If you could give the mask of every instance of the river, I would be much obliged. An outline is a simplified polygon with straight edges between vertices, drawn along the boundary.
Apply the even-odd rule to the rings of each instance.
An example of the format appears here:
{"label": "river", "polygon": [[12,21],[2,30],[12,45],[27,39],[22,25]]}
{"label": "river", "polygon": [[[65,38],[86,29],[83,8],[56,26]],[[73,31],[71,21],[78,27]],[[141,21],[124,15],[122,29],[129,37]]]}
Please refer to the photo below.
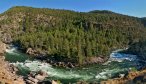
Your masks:
{"label": "river", "polygon": [[87,82],[95,81],[99,81],[108,79],[113,78],[126,73],[130,70],[134,70],[137,69],[138,62],[137,59],[136,55],[124,54],[125,53],[120,53],[118,52],[123,50],[121,50],[113,51],[110,55],[110,56],[109,60],[105,63],[101,65],[98,64],[87,66],[83,68],[79,68],[69,69],[54,67],[47,63],[39,61],[39,60],[32,59],[26,54],[22,53],[15,48],[16,47],[11,47],[11,48],[6,50],[6,55],[5,53],[6,60],[15,65],[19,70],[18,74],[26,76],[29,72],[29,71],[36,72],[40,70],[47,72],[48,74],[49,75],[47,79],[50,80],[59,80],[64,83],[68,83],[69,82],[73,83],[80,80],[89,81]]}

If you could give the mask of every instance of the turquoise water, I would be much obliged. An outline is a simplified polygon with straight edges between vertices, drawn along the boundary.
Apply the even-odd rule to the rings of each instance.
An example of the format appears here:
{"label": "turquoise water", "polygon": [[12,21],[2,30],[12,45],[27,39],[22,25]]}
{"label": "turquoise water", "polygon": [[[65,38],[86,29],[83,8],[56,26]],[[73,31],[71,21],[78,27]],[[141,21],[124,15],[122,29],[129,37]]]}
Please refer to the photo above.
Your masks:
{"label": "turquoise water", "polygon": [[136,56],[132,55],[123,54],[115,52],[111,53],[109,61],[102,65],[97,64],[84,67],[85,68],[79,68],[69,69],[54,67],[47,63],[42,62],[38,60],[34,60],[29,58],[30,56],[27,55],[18,51],[18,50],[14,48],[10,48],[12,49],[7,50],[5,56],[6,56],[6,60],[10,61],[13,64],[19,68],[19,74],[24,75],[24,76],[28,74],[30,72],[28,71],[36,72],[40,70],[42,70],[48,73],[48,75],[49,75],[47,79],[52,80],[50,79],[56,80],[60,80],[60,81],[65,83],[72,82],[72,83],[80,80],[89,81],[89,82],[92,81],[92,82],[94,81],[99,82],[97,81],[105,80],[111,78],[117,77],[119,74],[123,74],[130,70],[131,69],[136,68],[137,63],[136,60]]}

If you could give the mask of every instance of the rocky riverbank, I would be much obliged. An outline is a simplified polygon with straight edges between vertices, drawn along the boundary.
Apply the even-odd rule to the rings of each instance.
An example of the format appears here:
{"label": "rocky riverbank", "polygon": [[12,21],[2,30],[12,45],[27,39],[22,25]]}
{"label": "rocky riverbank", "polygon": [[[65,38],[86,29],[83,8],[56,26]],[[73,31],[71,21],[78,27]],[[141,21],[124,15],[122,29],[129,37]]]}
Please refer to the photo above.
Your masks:
{"label": "rocky riverbank", "polygon": [[0,84],[2,83],[3,84],[3,83],[6,84],[4,83],[9,84],[25,84],[25,83],[22,77],[17,75],[16,74],[17,69],[13,66],[9,64],[9,63],[5,61],[4,53],[6,49],[6,45],[4,43],[0,42]]}
{"label": "rocky riverbank", "polygon": [[[18,81],[16,81],[13,83],[13,81],[10,81],[11,82],[7,84],[11,84],[46,84],[46,82],[50,84],[58,84],[53,80],[49,80],[45,81],[45,78],[49,76],[48,75],[45,71],[40,70],[35,72],[31,71],[27,72],[30,74],[25,74],[25,77],[24,74],[21,78],[21,81],[22,79],[23,83],[21,83],[19,80],[18,83],[16,82]],[[17,80],[21,77],[17,75],[16,76],[17,72],[18,74],[20,69],[12,63],[6,62],[5,60],[5,56],[4,55],[5,51],[5,49],[7,53],[9,48],[10,49],[13,47],[8,45],[7,45],[3,43],[0,43],[0,48],[3,50],[0,50],[0,53],[2,53],[1,57],[3,57],[2,59],[2,63],[1,63],[0,64],[7,65],[7,66],[3,67],[1,68],[4,69],[6,68],[4,67],[6,67],[7,70],[8,69],[9,72],[13,73],[13,75],[15,75],[14,79],[15,80]],[[9,81],[7,79],[6,82],[5,80],[4,83],[6,83]],[[0,80],[1,81],[2,81],[2,82],[3,84],[3,82],[3,80],[1,80]],[[0,57],[0,63],[1,61],[1,59]],[[4,74],[6,73],[8,72],[4,72]],[[12,79],[11,77],[10,79]],[[16,77],[18,78],[15,78]],[[1,84],[1,83],[0,81],[0,83]]]}
{"label": "rocky riverbank", "polygon": [[145,84],[146,82],[146,69],[145,65],[146,67],[146,61],[145,63],[146,57],[146,51],[145,53],[146,49],[146,41],[144,40],[140,40],[140,41],[135,43],[130,46],[128,50],[124,51],[124,53],[133,54],[137,55],[138,59],[140,59],[140,61],[141,65],[142,65],[140,69],[142,70],[138,71],[132,71],[128,73],[128,74],[121,78],[110,79],[106,81],[103,81],[102,84]]}
{"label": "rocky riverbank", "polygon": [[106,81],[102,81],[101,84],[145,84],[146,82],[146,68],[140,71],[131,71],[126,75],[120,78],[118,78],[110,79]]}
{"label": "rocky riverbank", "polygon": [[100,64],[105,63],[108,59],[108,57],[106,56],[101,56],[95,57],[97,56],[91,57],[84,58],[83,64],[81,65],[78,63],[72,61],[67,58],[62,58],[62,60],[56,60],[56,58],[59,59],[57,57],[51,56],[47,56],[47,54],[46,53],[42,51],[43,52],[35,50],[31,48],[28,48],[26,51],[26,53],[33,57],[34,58],[42,61],[46,61],[45,62],[57,67],[70,68],[78,67],[87,65],[96,64]]}
{"label": "rocky riverbank", "polygon": [[[85,81],[88,79],[93,78],[91,77],[95,77],[98,79],[96,80],[92,79],[97,82],[101,77],[102,80],[102,77],[107,77],[112,78],[119,77],[119,75],[120,73],[122,78],[121,72],[123,74],[125,74],[125,73],[124,69],[126,70],[126,66],[128,70],[126,73],[127,73],[129,71],[130,67],[135,67],[135,61],[133,62],[126,62],[128,61],[122,63],[118,62],[113,63],[104,65],[102,66],[94,67],[94,66],[88,69],[89,68],[83,68],[84,70],[79,69],[73,70],[75,69],[69,69],[54,67],[52,65],[48,65],[51,63],[47,63],[46,61],[34,60],[35,61],[29,60],[24,61],[26,62],[18,62],[14,63],[14,65],[19,67],[19,70],[29,70],[32,72],[28,73],[26,71],[27,76],[25,77],[24,78],[25,81],[30,84],[34,84],[39,81],[39,83],[46,82],[51,84],[51,80],[53,76],[57,78],[59,80],[64,83],[61,79],[63,76],[65,80],[69,80],[67,79],[70,78],[73,80],[75,80],[72,78],[82,79]],[[130,55],[130,56],[126,54],[118,53],[119,50],[118,50],[111,53],[109,61],[109,63],[113,61],[112,60],[118,59],[117,61],[121,59],[121,60],[125,59],[129,60],[136,59],[135,57],[132,57],[136,55]],[[8,52],[12,54],[19,55],[17,56],[19,57],[24,55],[22,53],[18,53],[14,48],[16,47],[13,47],[9,49],[11,50],[6,51]],[[41,73],[48,73],[48,76],[50,78],[45,80],[47,81],[41,80],[40,82],[40,79],[44,79],[45,77],[46,76]],[[96,74],[98,72],[94,72],[94,70],[98,71],[99,70],[104,70],[98,73],[97,75],[93,75],[91,74]],[[39,58],[37,55],[38,59],[46,59],[45,57],[43,58]],[[113,76],[111,77],[107,74],[112,74]],[[82,83],[78,82],[78,84],[86,84],[81,82]],[[91,73],[89,74],[85,74],[89,72]],[[60,61],[60,65],[61,67],[61,63]],[[86,77],[87,75],[87,79],[85,79]],[[11,55],[11,56],[12,57],[14,55]],[[100,69],[97,68],[100,67]],[[77,82],[76,79],[75,82]],[[10,51],[13,50],[15,51]],[[132,64],[133,66],[130,65]],[[102,67],[104,66],[105,68]],[[87,71],[90,70],[92,71]],[[52,79],[55,80],[57,79]],[[94,59],[93,57],[92,59]],[[93,69],[93,73],[92,72]],[[118,75],[117,73],[119,73]],[[115,73],[115,77],[114,75]],[[79,79],[78,81],[80,81]],[[119,58],[120,57],[122,58]],[[118,63],[120,64],[117,64]],[[44,71],[41,71],[42,70]],[[82,73],[83,72],[85,73]]]}

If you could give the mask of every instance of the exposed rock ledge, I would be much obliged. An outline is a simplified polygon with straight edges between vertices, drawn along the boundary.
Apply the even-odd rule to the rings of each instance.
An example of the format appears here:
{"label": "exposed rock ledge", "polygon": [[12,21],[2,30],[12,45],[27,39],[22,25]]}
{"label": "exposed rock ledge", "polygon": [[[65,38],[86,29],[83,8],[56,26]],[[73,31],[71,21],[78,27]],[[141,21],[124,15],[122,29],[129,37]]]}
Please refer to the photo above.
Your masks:
{"label": "exposed rock ledge", "polygon": [[8,62],[5,61],[4,53],[6,49],[6,45],[4,43],[0,42],[0,84],[25,84],[25,82],[24,82],[22,77],[15,74],[16,70],[16,68],[8,63]]}

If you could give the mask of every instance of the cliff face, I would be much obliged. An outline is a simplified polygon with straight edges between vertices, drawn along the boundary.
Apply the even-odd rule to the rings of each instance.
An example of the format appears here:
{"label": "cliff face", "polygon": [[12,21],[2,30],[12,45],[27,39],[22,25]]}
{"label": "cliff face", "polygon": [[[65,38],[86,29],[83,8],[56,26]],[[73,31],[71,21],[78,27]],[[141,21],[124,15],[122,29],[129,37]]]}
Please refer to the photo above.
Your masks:
{"label": "cliff face", "polygon": [[21,78],[15,74],[16,68],[11,65],[7,62],[5,60],[4,54],[6,47],[6,45],[4,43],[0,42],[0,84],[2,83],[3,84],[3,83],[10,84],[25,84],[22,78]]}

